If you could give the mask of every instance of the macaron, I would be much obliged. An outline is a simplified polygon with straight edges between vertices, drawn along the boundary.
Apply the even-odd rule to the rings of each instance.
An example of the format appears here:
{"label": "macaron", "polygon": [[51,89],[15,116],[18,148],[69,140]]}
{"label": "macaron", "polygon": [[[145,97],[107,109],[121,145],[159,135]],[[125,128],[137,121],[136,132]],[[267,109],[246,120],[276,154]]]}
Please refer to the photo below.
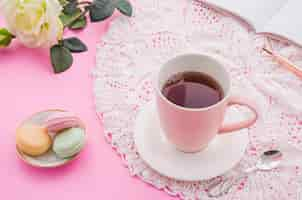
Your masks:
{"label": "macaron", "polygon": [[24,153],[29,155],[32,156],[38,156],[43,154],[49,150],[52,144],[52,142],[51,138],[48,134],[48,132],[46,128],[41,126],[30,124],[24,124],[17,129],[16,134],[16,142],[18,149]]}
{"label": "macaron", "polygon": [[52,149],[56,154],[58,157],[63,158],[68,158],[73,156],[79,153],[83,147],[85,143],[85,133],[84,129],[80,128],[70,128],[62,131],[55,136],[53,144]]}
{"label": "macaron", "polygon": [[44,125],[46,126],[49,133],[58,133],[63,130],[67,128],[76,127],[84,127],[84,126],[79,118],[74,115],[73,113],[67,112],[59,112],[52,115],[47,119],[45,120]]}

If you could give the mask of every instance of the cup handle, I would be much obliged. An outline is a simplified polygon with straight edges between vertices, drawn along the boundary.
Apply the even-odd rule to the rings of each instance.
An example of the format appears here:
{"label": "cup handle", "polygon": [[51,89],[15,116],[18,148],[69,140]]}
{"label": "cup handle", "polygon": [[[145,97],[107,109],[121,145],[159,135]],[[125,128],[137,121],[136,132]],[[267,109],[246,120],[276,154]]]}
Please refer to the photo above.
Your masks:
{"label": "cup handle", "polygon": [[235,122],[223,125],[222,126],[219,130],[219,134],[223,134],[228,133],[234,131],[241,130],[239,129],[247,128],[251,126],[255,123],[258,118],[258,113],[256,104],[252,101],[251,100],[244,97],[238,96],[232,96],[229,101],[228,103],[228,107],[234,105],[246,106],[247,107],[255,114],[252,115],[254,116],[249,119],[244,120],[239,122]]}

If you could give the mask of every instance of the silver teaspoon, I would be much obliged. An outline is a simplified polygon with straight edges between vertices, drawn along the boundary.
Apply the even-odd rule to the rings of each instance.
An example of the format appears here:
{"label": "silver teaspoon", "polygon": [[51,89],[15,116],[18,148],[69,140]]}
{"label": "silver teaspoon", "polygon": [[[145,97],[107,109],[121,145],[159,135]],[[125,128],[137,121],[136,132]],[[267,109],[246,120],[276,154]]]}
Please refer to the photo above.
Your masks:
{"label": "silver teaspoon", "polygon": [[215,183],[210,185],[208,189],[208,196],[211,197],[219,197],[225,194],[227,194],[232,187],[234,185],[247,176],[251,173],[258,171],[268,171],[273,169],[279,166],[283,158],[283,155],[281,151],[277,150],[268,150],[270,151],[265,151],[260,157],[255,166],[248,168],[241,172],[241,174],[237,177],[233,177],[222,182]]}

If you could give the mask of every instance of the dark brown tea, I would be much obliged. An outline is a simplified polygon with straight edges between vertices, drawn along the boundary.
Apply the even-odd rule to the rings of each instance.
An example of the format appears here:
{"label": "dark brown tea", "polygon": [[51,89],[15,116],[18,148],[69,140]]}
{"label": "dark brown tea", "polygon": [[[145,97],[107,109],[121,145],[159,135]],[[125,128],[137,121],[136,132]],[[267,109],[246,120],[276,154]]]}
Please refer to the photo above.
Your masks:
{"label": "dark brown tea", "polygon": [[184,107],[191,108],[203,108],[208,107],[215,104],[221,100],[224,96],[223,91],[220,85],[211,77],[207,75],[200,72],[183,72],[175,75],[170,78],[165,84],[162,90],[163,95],[170,101],[177,105]]}

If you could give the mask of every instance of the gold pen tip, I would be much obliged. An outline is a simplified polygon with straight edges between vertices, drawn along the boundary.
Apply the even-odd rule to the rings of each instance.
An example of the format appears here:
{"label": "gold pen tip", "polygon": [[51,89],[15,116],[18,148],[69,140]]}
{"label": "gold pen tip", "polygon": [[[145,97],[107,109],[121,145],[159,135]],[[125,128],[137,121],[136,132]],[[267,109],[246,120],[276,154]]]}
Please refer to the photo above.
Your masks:
{"label": "gold pen tip", "polygon": [[273,55],[273,52],[270,50],[264,47],[263,46],[262,50],[271,55]]}

